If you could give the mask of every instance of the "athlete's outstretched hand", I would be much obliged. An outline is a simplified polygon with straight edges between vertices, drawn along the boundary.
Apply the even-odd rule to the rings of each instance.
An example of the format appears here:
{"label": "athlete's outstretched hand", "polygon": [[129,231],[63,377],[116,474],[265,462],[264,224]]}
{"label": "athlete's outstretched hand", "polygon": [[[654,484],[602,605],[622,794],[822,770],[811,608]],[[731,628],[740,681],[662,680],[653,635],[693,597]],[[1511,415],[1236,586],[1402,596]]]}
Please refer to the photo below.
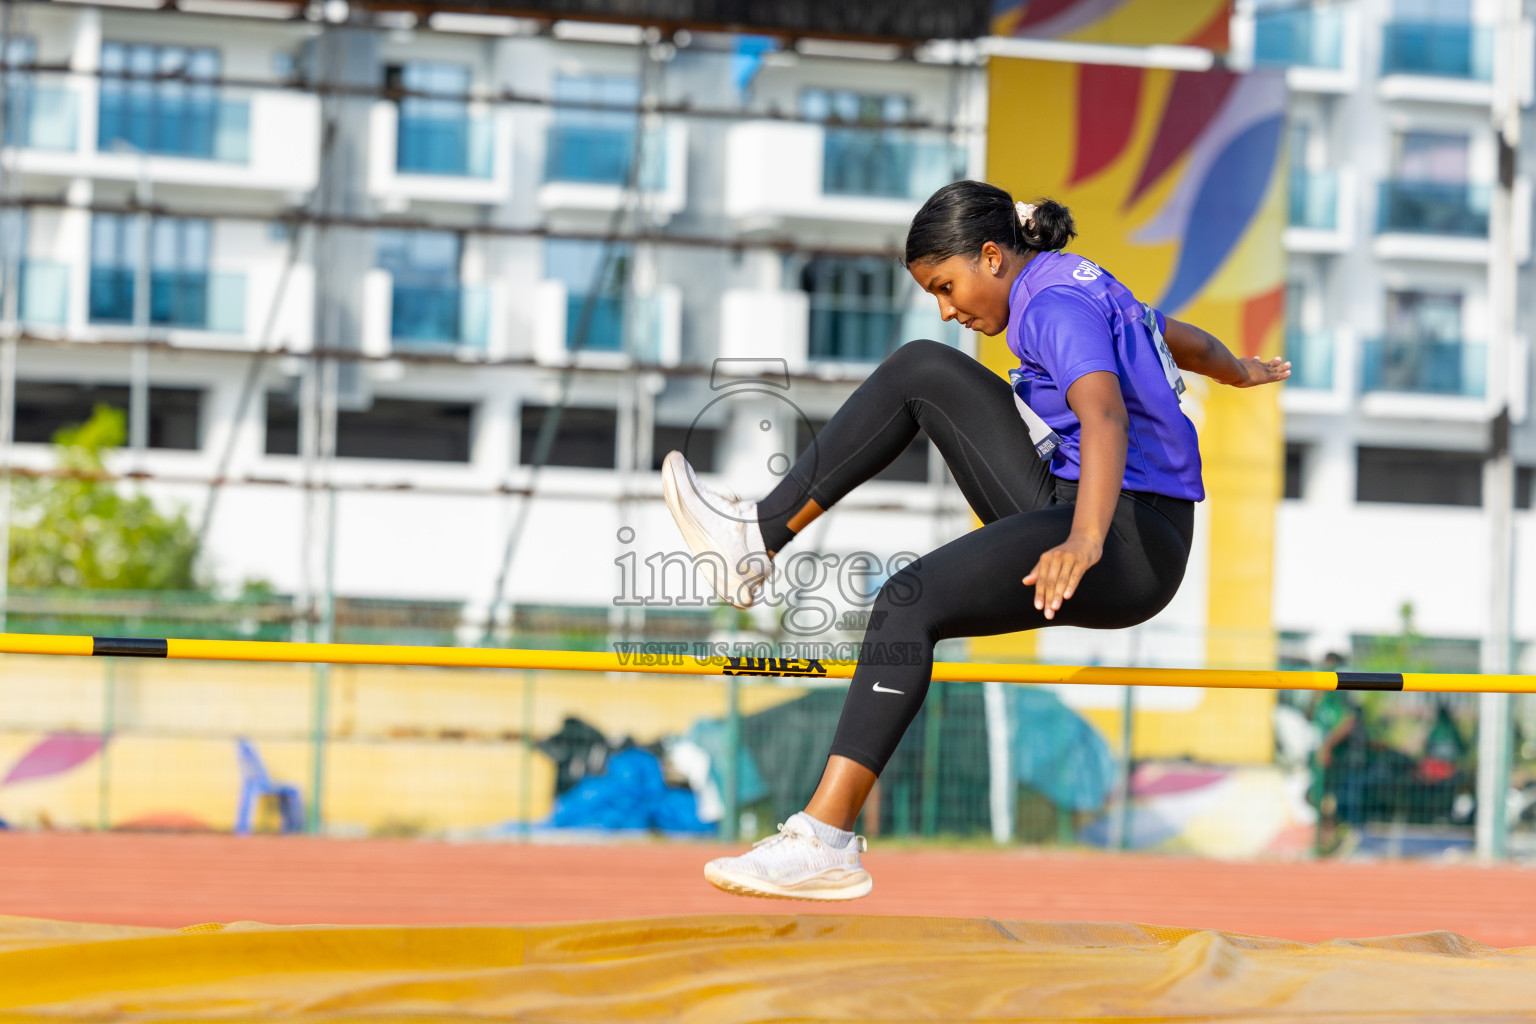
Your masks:
{"label": "athlete's outstretched hand", "polygon": [[1194,372],[1231,386],[1245,388],[1282,381],[1290,376],[1291,364],[1279,358],[1267,360],[1252,357],[1239,359],[1216,337],[1196,326],[1168,317],[1163,340],[1176,365],[1181,369]]}
{"label": "athlete's outstretched hand", "polygon": [[1035,587],[1034,607],[1043,611],[1046,619],[1052,619],[1064,600],[1071,598],[1084,573],[1102,558],[1102,543],[1089,538],[1073,535],[1064,543],[1043,553],[1033,569],[1022,579],[1023,585]]}
{"label": "athlete's outstretched hand", "polygon": [[1265,361],[1255,357],[1241,359],[1237,361],[1242,373],[1242,379],[1232,382],[1234,387],[1245,388],[1286,380],[1291,374],[1291,363],[1278,357]]}

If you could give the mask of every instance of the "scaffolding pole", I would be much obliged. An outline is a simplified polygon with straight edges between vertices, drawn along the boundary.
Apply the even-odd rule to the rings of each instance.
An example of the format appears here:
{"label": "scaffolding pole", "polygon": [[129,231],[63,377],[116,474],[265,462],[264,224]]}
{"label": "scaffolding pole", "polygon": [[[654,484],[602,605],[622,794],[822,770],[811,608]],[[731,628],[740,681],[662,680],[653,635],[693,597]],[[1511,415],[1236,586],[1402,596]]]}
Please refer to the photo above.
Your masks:
{"label": "scaffolding pole", "polygon": [[[1489,293],[1492,325],[1486,377],[1487,407],[1490,415],[1489,442],[1483,480],[1484,517],[1487,525],[1487,627],[1482,650],[1482,668],[1485,673],[1502,674],[1510,672],[1513,593],[1513,510],[1515,474],[1511,449],[1510,373],[1515,342],[1517,287],[1517,268],[1513,232],[1514,208],[1513,194],[1520,137],[1520,78],[1527,59],[1520,46],[1521,0],[1501,0],[1494,71],[1493,125],[1498,145],[1498,179],[1490,209]],[[1476,851],[1483,860],[1503,860],[1507,851],[1506,797],[1509,779],[1511,700],[1508,694],[1485,693],[1479,699]]]}

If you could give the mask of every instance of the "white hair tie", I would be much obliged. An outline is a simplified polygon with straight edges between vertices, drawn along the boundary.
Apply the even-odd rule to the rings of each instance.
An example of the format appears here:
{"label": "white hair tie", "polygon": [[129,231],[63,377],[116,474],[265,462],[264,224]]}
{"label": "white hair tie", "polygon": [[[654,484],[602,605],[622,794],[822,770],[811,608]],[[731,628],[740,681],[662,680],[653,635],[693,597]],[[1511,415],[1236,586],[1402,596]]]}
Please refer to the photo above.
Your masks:
{"label": "white hair tie", "polygon": [[1017,201],[1015,207],[1021,226],[1028,228],[1033,217],[1036,211],[1036,206],[1022,201]]}

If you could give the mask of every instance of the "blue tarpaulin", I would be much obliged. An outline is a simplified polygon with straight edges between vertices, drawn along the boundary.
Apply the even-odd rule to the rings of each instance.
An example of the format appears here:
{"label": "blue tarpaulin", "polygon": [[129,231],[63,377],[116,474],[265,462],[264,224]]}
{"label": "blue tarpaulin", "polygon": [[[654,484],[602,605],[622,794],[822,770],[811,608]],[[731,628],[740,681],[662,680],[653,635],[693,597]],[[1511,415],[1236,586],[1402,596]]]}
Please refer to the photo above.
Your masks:
{"label": "blue tarpaulin", "polygon": [[1012,762],[1017,782],[1037,790],[1058,807],[1070,811],[1097,811],[1107,802],[1115,779],[1115,760],[1102,736],[1091,724],[1065,705],[1053,691],[1034,687],[1009,686],[1007,703],[1013,741]]}
{"label": "blue tarpaulin", "polygon": [[557,799],[548,824],[557,828],[650,829],[671,832],[713,832],[716,825],[699,821],[694,795],[691,790],[670,788],[665,783],[660,762],[655,755],[641,748],[631,748],[611,755],[604,774],[584,779]]}

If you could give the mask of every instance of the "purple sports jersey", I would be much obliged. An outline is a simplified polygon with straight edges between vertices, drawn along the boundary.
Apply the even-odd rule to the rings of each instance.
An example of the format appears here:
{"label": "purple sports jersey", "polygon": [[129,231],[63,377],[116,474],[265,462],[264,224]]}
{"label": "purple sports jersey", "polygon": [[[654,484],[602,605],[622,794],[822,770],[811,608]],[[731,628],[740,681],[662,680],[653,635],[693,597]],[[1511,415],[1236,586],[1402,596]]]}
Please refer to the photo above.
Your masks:
{"label": "purple sports jersey", "polygon": [[1025,418],[1040,457],[1050,459],[1050,473],[1072,481],[1080,478],[1080,423],[1066,402],[1067,391],[1079,378],[1093,371],[1115,372],[1129,417],[1128,448],[1123,488],[1192,500],[1204,499],[1196,429],[1179,407],[1184,384],[1162,337],[1166,318],[1138,300],[1108,272],[1080,256],[1064,252],[1041,252],[1023,269],[1011,288],[1007,344],[1021,363],[1010,375],[1021,415]]}

